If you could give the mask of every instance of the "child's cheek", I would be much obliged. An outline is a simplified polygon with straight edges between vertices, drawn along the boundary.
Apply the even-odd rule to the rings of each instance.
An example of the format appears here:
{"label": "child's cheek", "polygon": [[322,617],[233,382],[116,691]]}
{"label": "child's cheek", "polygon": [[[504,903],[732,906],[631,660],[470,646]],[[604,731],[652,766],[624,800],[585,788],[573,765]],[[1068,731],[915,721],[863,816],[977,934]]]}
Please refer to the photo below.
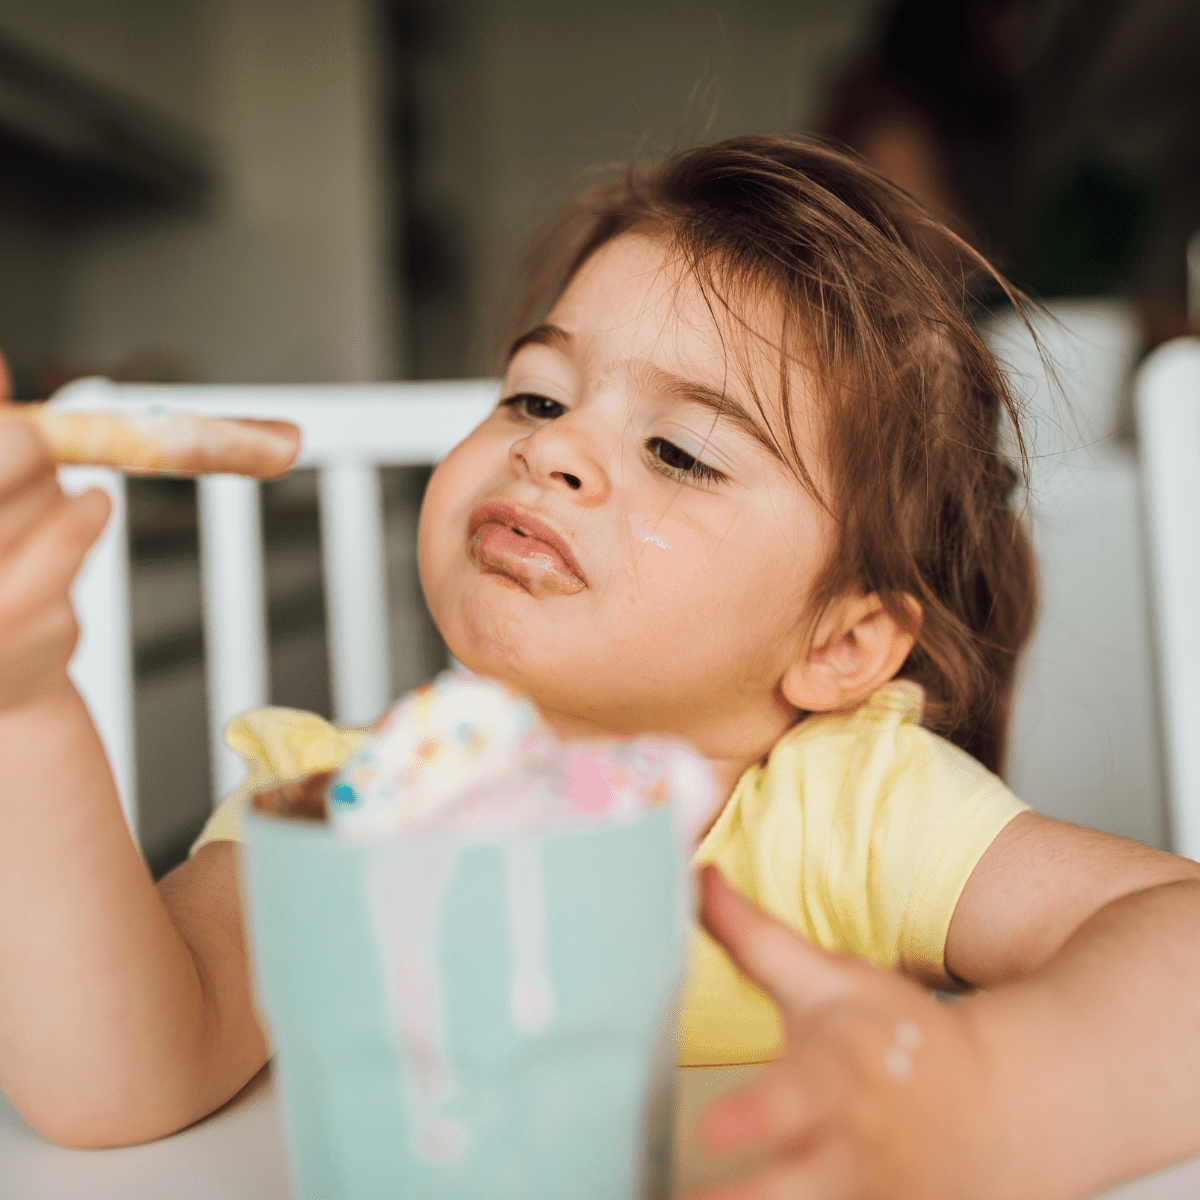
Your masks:
{"label": "child's cheek", "polygon": [[418,550],[422,559],[450,558],[465,545],[469,515],[481,493],[487,490],[487,481],[494,476],[496,460],[503,463],[506,457],[507,444],[493,445],[482,427],[470,435],[443,458],[432,473],[423,498],[418,523]]}
{"label": "child's cheek", "polygon": [[625,558],[625,571],[631,583],[631,601],[635,603],[653,602],[656,597],[666,601],[677,601],[680,589],[686,590],[693,585],[697,562],[704,556],[699,553],[700,542],[697,533],[686,522],[640,514],[630,514],[627,518],[628,537]]}
{"label": "child's cheek", "polygon": [[418,572],[428,601],[431,590],[438,586],[446,549],[445,545],[447,520],[445,505],[447,492],[445,476],[439,477],[446,460],[431,475],[422,500],[418,518],[417,539]]}
{"label": "child's cheek", "polygon": [[727,629],[731,622],[739,627],[749,611],[776,610],[772,601],[781,582],[777,556],[764,553],[765,549],[741,521],[710,529],[683,517],[673,517],[670,509],[662,515],[631,513],[625,518],[628,535],[625,566],[628,604],[637,610],[639,623],[649,622],[661,632],[664,621],[673,632]]}
{"label": "child's cheek", "polygon": [[464,562],[468,519],[472,504],[473,484],[476,488],[482,473],[474,466],[471,442],[470,438],[450,452],[435,469],[426,488],[419,515],[417,532],[418,570],[424,595],[436,624],[442,629],[445,608],[453,597],[456,559]]}
{"label": "child's cheek", "polygon": [[661,519],[654,522],[632,513],[628,519],[635,550],[640,546],[653,546],[666,551],[674,550],[674,543],[669,540],[667,535],[669,531],[663,527],[667,524]]}

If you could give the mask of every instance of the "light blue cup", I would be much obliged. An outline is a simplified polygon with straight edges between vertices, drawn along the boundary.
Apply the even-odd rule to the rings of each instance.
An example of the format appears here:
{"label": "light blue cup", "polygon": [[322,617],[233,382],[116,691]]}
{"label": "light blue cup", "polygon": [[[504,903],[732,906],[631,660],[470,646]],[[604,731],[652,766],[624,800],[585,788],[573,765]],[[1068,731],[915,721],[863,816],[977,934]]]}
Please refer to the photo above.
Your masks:
{"label": "light blue cup", "polygon": [[247,814],[244,865],[260,1001],[272,1032],[297,1192],[305,1200],[441,1199],[626,1200],[667,1196],[678,995],[682,986],[691,896],[686,864],[669,808],[656,808],[626,824],[562,833],[512,844],[466,844],[428,837],[356,844],[335,839],[324,826]]}

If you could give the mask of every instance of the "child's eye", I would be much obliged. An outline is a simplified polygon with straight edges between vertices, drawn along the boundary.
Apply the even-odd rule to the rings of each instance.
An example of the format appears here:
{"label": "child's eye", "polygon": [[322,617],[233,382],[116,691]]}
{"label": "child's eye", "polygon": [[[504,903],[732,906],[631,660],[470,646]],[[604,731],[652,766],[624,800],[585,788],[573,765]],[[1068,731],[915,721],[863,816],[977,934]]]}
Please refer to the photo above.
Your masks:
{"label": "child's eye", "polygon": [[501,407],[508,408],[525,417],[535,420],[554,420],[568,411],[565,405],[548,397],[531,393],[518,393],[500,400]]}
{"label": "child's eye", "polygon": [[661,437],[654,437],[647,441],[646,446],[657,469],[675,478],[703,482],[714,483],[723,482],[726,477],[720,472],[704,463],[674,444]]}

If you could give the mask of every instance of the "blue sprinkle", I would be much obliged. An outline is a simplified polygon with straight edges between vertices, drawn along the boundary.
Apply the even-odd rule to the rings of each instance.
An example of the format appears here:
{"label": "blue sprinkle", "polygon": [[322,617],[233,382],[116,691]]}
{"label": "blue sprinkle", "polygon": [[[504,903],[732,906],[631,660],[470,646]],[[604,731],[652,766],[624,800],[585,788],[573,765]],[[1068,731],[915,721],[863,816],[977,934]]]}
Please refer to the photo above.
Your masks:
{"label": "blue sprinkle", "polygon": [[353,807],[359,803],[359,798],[355,792],[348,784],[343,782],[335,784],[330,790],[329,797],[334,805],[349,808]]}

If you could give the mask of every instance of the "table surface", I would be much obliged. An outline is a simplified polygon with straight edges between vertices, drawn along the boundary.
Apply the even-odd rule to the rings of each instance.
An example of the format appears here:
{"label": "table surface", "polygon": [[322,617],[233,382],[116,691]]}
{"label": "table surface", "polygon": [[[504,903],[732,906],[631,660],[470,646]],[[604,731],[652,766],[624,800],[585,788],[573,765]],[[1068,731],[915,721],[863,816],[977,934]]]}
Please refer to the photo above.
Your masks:
{"label": "table surface", "polygon": [[[264,1069],[239,1095],[207,1119],[171,1137],[145,1145],[105,1151],[67,1150],[49,1143],[33,1131],[0,1094],[0,1196],[5,1200],[220,1200],[292,1200],[278,1102],[269,1069]],[[690,1136],[698,1113],[707,1100],[754,1068],[681,1069],[678,1090],[676,1186],[680,1193],[713,1176],[713,1168],[697,1152]],[[1105,1193],[1103,1200],[1193,1200],[1200,1195],[1200,1157]]]}

